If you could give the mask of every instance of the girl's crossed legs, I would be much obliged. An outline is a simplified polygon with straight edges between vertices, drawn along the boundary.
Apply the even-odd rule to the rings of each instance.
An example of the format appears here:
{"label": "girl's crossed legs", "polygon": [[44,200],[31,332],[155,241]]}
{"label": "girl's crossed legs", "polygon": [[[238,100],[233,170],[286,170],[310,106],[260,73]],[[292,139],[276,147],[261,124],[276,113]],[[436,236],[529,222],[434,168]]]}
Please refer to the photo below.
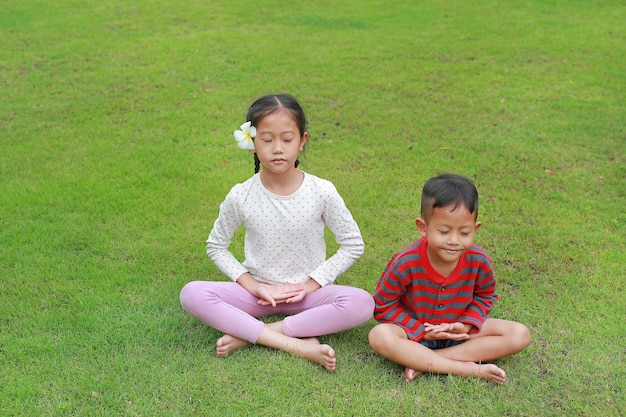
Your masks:
{"label": "girl's crossed legs", "polygon": [[[258,299],[238,284],[233,282],[194,281],[186,285],[181,292],[181,306],[194,317],[225,334],[216,343],[218,356],[225,356],[232,351],[252,342],[279,349],[320,364],[330,371],[334,370],[336,366],[335,352],[329,345],[320,345],[313,337],[334,333],[357,326],[365,322],[372,316],[374,305],[371,295],[362,289],[337,285],[327,285],[308,295],[298,303],[280,303],[276,307],[259,305]],[[286,314],[285,320],[266,324],[257,318],[276,314]]]}

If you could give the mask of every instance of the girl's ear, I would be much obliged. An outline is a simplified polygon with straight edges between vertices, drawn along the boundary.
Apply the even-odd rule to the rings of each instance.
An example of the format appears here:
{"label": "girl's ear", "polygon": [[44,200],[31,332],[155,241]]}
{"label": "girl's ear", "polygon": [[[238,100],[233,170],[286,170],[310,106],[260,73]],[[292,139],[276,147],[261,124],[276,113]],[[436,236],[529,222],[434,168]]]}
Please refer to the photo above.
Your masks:
{"label": "girl's ear", "polygon": [[305,131],[301,138],[300,146],[299,151],[302,152],[305,145],[309,137],[309,133]]}
{"label": "girl's ear", "polygon": [[426,223],[423,219],[419,218],[418,218],[415,220],[420,236],[424,237],[425,235],[426,237]]}

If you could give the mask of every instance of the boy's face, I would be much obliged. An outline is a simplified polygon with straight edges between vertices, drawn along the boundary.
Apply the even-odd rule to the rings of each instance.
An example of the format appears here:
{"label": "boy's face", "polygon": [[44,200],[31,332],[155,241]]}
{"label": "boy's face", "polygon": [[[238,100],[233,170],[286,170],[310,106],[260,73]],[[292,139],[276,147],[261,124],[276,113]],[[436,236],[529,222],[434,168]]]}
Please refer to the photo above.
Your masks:
{"label": "boy's face", "polygon": [[461,205],[452,211],[452,207],[436,208],[432,210],[428,219],[417,219],[416,222],[420,235],[428,238],[428,246],[427,251],[430,262],[436,269],[439,267],[443,268],[456,266],[462,254],[470,248],[473,243],[475,232],[480,228],[481,223],[476,221],[475,214],[470,212],[464,205]]}

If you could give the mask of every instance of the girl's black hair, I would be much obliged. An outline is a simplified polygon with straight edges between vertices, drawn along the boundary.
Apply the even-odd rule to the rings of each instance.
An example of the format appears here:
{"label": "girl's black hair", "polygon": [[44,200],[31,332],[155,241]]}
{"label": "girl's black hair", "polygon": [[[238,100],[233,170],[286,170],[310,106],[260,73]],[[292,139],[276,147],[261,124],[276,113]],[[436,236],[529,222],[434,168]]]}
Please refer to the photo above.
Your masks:
{"label": "girl's black hair", "polygon": [[[290,112],[299,130],[301,139],[308,127],[308,123],[303,109],[295,97],[281,92],[280,94],[266,95],[256,100],[250,107],[247,113],[246,120],[251,122],[252,126],[258,126],[262,119],[280,109],[285,109]],[[255,173],[258,173],[260,169],[260,162],[256,153],[254,153],[255,169]],[[295,167],[299,166],[299,160],[296,160]]]}
{"label": "girl's black hair", "polygon": [[466,207],[470,213],[474,213],[476,219],[478,215],[478,192],[473,182],[467,178],[456,174],[442,174],[428,180],[423,188],[421,203],[421,216],[425,221],[429,218],[435,208],[451,207],[453,211],[462,205]]}

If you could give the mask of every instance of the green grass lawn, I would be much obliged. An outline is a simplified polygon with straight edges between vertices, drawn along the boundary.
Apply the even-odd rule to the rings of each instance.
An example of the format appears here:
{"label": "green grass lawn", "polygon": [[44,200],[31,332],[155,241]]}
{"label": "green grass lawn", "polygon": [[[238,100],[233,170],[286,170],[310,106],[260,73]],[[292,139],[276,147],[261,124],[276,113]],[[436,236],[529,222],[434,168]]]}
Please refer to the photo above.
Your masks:
{"label": "green grass lawn", "polygon": [[[0,16],[0,416],[380,416],[441,415],[494,416],[624,416],[626,381],[626,305],[625,300],[626,236],[626,4],[622,1],[378,1],[148,1],[3,0]],[[418,216],[421,185],[430,177],[448,170],[471,177],[479,186],[481,228],[476,241],[492,255],[500,297],[492,316],[526,323],[534,339],[522,353],[497,361],[510,379],[503,387],[465,378],[425,375],[408,385],[402,381],[401,368],[376,355],[368,346],[367,333],[374,323],[321,339],[337,350],[338,370],[329,374],[318,366],[260,346],[243,349],[222,360],[215,357],[215,340],[221,335],[181,311],[177,295],[186,282],[199,279],[224,280],[204,252],[204,243],[228,189],[253,174],[253,157],[237,149],[231,134],[244,120],[249,103],[262,94],[287,91],[300,99],[309,115],[311,135],[301,169],[334,182],[360,226],[366,243],[366,253],[338,282],[372,291],[389,257],[418,237],[413,218]],[[237,235],[232,252],[241,255],[242,234]]]}

